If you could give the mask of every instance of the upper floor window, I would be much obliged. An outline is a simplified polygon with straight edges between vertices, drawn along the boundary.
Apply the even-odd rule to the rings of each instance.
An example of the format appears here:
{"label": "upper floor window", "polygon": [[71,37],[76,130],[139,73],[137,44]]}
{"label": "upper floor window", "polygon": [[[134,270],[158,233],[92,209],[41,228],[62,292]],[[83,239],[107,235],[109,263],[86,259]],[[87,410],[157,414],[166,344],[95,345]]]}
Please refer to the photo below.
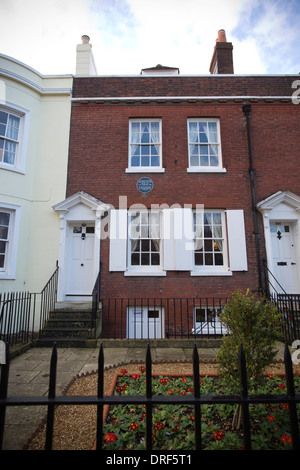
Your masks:
{"label": "upper floor window", "polygon": [[188,119],[188,142],[189,164],[188,171],[223,171],[222,164],[220,138],[220,128],[218,119],[197,119]]}
{"label": "upper floor window", "polygon": [[143,119],[137,120],[130,120],[129,135],[129,166],[127,171],[132,172],[155,172],[164,171],[162,168],[162,143],[161,120],[157,119]]}
{"label": "upper floor window", "polygon": [[20,117],[10,113],[0,110],[0,162],[2,162],[11,165],[15,165],[17,154],[19,142],[20,124]]}
{"label": "upper floor window", "polygon": [[3,168],[11,170],[24,172],[25,168],[26,140],[27,141],[29,118],[29,112],[17,106],[14,105],[10,107],[0,107],[0,168]]}

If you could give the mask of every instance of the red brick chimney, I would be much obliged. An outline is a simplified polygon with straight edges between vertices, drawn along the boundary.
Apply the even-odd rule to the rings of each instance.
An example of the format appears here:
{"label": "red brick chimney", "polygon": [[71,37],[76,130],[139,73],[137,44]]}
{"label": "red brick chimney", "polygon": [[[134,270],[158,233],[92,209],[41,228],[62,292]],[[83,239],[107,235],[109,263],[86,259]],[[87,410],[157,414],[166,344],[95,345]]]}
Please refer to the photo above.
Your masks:
{"label": "red brick chimney", "polygon": [[233,48],[232,43],[228,42],[227,43],[225,30],[222,29],[218,31],[218,36],[211,61],[209,70],[211,74],[234,74],[233,67],[233,59],[232,52]]}

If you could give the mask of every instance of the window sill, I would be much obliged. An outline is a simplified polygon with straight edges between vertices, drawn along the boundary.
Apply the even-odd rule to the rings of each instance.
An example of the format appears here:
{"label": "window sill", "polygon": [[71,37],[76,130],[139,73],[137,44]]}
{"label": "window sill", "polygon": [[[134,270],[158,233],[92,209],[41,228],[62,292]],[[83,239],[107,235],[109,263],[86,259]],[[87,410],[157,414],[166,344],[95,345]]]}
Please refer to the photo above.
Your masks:
{"label": "window sill", "polygon": [[227,172],[226,168],[222,168],[204,167],[196,167],[194,168],[190,167],[186,169],[188,173],[225,173]]}
{"label": "window sill", "polygon": [[0,165],[0,169],[7,170],[12,172],[21,174],[25,174],[25,171],[20,168],[17,168],[16,166],[8,164],[1,162]]}
{"label": "window sill", "polygon": [[7,274],[4,272],[0,272],[0,280],[14,280],[16,279],[16,275],[11,274]]}
{"label": "window sill", "polygon": [[129,270],[124,272],[124,276],[146,276],[166,276],[166,271],[141,271],[133,270]]}
{"label": "window sill", "polygon": [[232,271],[228,270],[196,270],[196,269],[190,272],[191,277],[192,276],[232,276]]}
{"label": "window sill", "polygon": [[165,171],[165,169],[163,168],[149,168],[147,167],[143,168],[137,167],[139,168],[126,168],[125,172],[128,173],[164,173]]}

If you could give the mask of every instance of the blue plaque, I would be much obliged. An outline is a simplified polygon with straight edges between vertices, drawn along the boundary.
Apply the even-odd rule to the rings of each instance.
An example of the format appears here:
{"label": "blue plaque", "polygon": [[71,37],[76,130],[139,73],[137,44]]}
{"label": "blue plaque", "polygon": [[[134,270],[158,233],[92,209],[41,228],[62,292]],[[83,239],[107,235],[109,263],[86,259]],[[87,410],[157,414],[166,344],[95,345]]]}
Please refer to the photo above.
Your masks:
{"label": "blue plaque", "polygon": [[148,193],[153,189],[154,185],[153,181],[150,178],[146,177],[141,177],[137,182],[137,188],[140,192],[144,194]]}

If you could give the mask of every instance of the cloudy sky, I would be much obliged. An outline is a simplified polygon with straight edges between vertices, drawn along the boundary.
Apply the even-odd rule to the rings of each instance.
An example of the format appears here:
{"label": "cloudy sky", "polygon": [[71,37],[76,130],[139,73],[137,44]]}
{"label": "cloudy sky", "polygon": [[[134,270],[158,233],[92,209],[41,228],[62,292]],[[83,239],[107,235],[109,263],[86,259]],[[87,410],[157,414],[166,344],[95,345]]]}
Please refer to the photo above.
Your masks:
{"label": "cloudy sky", "polygon": [[233,43],[234,67],[236,74],[298,74],[300,70],[300,0],[25,0],[0,0],[0,52],[20,60],[43,74],[75,74],[76,45],[81,42],[81,36],[85,34],[90,36],[98,74],[111,75],[139,74],[141,69],[160,64],[173,67],[179,67],[181,74],[208,74],[211,57],[219,29],[225,29],[228,41]]}

